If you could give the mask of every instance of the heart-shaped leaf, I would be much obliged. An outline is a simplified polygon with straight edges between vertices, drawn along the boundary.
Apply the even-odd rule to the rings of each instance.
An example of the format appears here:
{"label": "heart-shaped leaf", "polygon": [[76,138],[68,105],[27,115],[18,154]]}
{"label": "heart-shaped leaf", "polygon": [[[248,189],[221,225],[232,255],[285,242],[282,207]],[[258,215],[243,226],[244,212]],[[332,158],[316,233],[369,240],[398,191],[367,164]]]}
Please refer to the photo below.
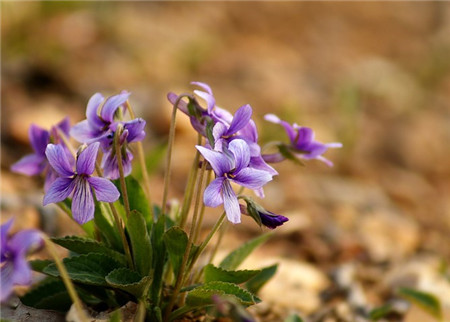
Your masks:
{"label": "heart-shaped leaf", "polygon": [[255,294],[257,294],[261,287],[271,279],[276,272],[278,266],[279,265],[275,264],[264,268],[256,275],[248,281],[246,282],[245,287],[246,289]]}
{"label": "heart-shaped leaf", "polygon": [[152,246],[150,242],[150,238],[148,232],[146,222],[143,216],[140,212],[133,210],[130,215],[128,219],[127,226],[127,231],[130,238],[131,245],[134,263],[137,270],[142,276],[147,276],[150,272],[152,264]]}
{"label": "heart-shaped leaf", "polygon": [[172,265],[174,271],[174,275],[177,276],[182,262],[183,258],[188,242],[188,237],[184,230],[179,227],[175,226],[167,230],[164,234],[163,239],[166,246],[167,251],[169,255],[169,259]]}
{"label": "heart-shaped leaf", "polygon": [[30,290],[22,297],[20,299],[22,303],[28,306],[38,309],[42,309],[62,311],[67,311],[72,304],[72,302],[64,284],[61,280],[50,277],[48,277],[35,286]]}
{"label": "heart-shaped leaf", "polygon": [[141,277],[140,274],[127,268],[120,268],[114,270],[108,274],[105,278],[106,282],[111,286],[118,289],[125,291],[133,295],[137,298],[139,298],[146,293],[151,282],[151,277],[147,276]]}

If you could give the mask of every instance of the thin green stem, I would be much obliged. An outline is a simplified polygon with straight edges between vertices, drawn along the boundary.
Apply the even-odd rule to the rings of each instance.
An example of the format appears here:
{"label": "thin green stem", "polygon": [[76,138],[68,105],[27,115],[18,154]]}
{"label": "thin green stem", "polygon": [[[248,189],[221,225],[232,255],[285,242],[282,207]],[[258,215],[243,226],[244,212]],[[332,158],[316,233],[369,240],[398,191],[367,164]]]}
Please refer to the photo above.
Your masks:
{"label": "thin green stem", "polygon": [[78,313],[78,317],[80,321],[85,322],[89,321],[84,311],[82,302],[78,296],[78,295],[66,269],[63,263],[59,257],[53,244],[46,235],[42,235],[45,245],[47,249],[51,256],[54,260],[58,270],[59,270],[61,278],[68,292],[71,299],[75,306]]}
{"label": "thin green stem", "polygon": [[[142,174],[144,181],[144,190],[148,201],[150,205],[150,217],[152,218],[154,217],[150,187],[150,181],[145,160],[145,156],[142,142],[138,141],[140,142],[136,142],[137,148],[137,154],[141,168]],[[129,112],[132,119],[136,118],[133,110],[131,106],[128,101],[125,104]]]}
{"label": "thin green stem", "polygon": [[[205,211],[205,205],[203,202],[201,205],[200,215],[199,217],[197,226],[195,232],[193,241],[195,245],[197,242],[202,225]],[[210,171],[208,171],[205,187],[207,187],[210,183],[212,179],[212,172]]]}
{"label": "thin green stem", "polygon": [[173,293],[165,310],[164,321],[168,321],[169,316],[176,301],[182,286],[185,279],[185,271],[186,267],[192,247],[193,243],[193,239],[197,221],[203,183],[203,178],[205,171],[207,162],[204,161],[201,169],[199,175],[197,182],[195,195],[196,197],[192,222],[189,233],[188,241],[187,246],[184,253],[182,261],[176,280]]}
{"label": "thin green stem", "polygon": [[181,94],[177,99],[173,106],[173,109],[171,117],[170,129],[169,134],[168,147],[166,165],[166,170],[165,174],[164,185],[162,205],[162,213],[164,214],[166,213],[167,203],[168,192],[171,174],[171,166],[173,146],[175,138],[176,112],[177,114],[178,105],[182,99],[182,98],[187,97],[192,97],[188,94]]}
{"label": "thin green stem", "polygon": [[130,267],[134,269],[134,263],[131,254],[130,247],[125,234],[123,222],[118,212],[113,203],[108,203],[112,213],[121,238],[125,253],[127,259]]}
{"label": "thin green stem", "polygon": [[130,208],[128,195],[125,178],[123,165],[122,152],[122,146],[120,143],[120,136],[122,135],[123,127],[120,123],[115,133],[114,138],[114,144],[117,160],[119,172],[119,179],[121,187],[122,196],[124,203],[125,210],[127,218],[130,216]]}

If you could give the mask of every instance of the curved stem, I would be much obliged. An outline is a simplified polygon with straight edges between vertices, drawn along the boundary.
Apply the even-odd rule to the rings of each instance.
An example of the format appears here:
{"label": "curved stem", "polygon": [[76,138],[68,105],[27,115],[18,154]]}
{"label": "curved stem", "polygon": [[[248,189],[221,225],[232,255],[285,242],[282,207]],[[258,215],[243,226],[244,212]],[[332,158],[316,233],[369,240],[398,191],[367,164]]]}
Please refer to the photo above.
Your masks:
{"label": "curved stem", "polygon": [[123,128],[121,124],[119,124],[115,133],[114,138],[114,143],[115,151],[117,159],[119,172],[119,179],[121,187],[122,196],[124,203],[125,210],[127,218],[130,216],[130,208],[128,194],[126,185],[123,165],[122,152],[122,147],[123,147],[120,143],[120,137],[122,133]]}
{"label": "curved stem", "polygon": [[168,190],[170,181],[171,173],[171,165],[172,153],[175,136],[176,114],[178,107],[178,105],[183,97],[192,97],[188,94],[181,94],[174,103],[173,108],[171,119],[169,135],[168,146],[166,165],[166,171],[165,175],[163,195],[162,208],[162,214],[166,213],[167,204]]}
{"label": "curved stem", "polygon": [[80,321],[85,322],[89,321],[87,317],[83,308],[83,304],[77,294],[75,288],[63,263],[59,257],[53,244],[46,235],[42,234],[43,239],[46,247],[51,256],[54,260],[58,270],[60,273],[61,278],[66,288],[68,293],[78,312],[78,317]]}

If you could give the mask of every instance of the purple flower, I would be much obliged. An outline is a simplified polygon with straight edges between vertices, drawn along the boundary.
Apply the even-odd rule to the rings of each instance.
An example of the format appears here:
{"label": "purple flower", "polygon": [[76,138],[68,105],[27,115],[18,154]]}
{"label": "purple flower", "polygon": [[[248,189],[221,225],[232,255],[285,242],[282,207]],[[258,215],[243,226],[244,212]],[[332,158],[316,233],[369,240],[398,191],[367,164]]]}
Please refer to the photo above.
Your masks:
{"label": "purple flower", "polygon": [[[70,127],[70,123],[68,118],[66,118],[54,126],[48,131],[34,124],[30,126],[28,134],[34,153],[27,155],[11,166],[11,171],[31,176],[38,175],[44,173],[46,174],[44,189],[46,192],[50,186],[56,179],[57,175],[50,166],[45,155],[45,149],[49,143],[62,143],[58,131],[61,131],[64,135],[68,136]],[[69,153],[68,149],[65,147],[65,153]]]}
{"label": "purple flower", "polygon": [[249,167],[250,161],[250,151],[248,146],[243,139],[237,139],[230,142],[226,151],[222,152],[215,151],[201,146],[195,146],[203,156],[210,164],[216,176],[216,177],[205,190],[204,195],[204,204],[210,207],[216,207],[223,203],[229,221],[236,223],[240,223],[240,209],[237,197],[231,186],[231,181],[244,187],[255,190],[259,189],[272,179],[272,175],[266,171],[256,169]]}
{"label": "purple flower", "polygon": [[272,212],[266,210],[261,206],[252,201],[246,199],[247,207],[240,204],[240,209],[242,214],[251,216],[260,226],[263,225],[270,229],[274,229],[282,225],[289,220],[289,219],[281,215],[278,215]]}
{"label": "purple flower", "polygon": [[113,202],[119,198],[120,194],[116,187],[108,180],[104,178],[96,177],[91,176],[95,168],[95,164],[100,143],[95,142],[79,153],[76,162],[76,169],[75,173],[67,157],[63,152],[63,148],[59,145],[48,144],[46,151],[46,155],[50,164],[60,176],[52,185],[44,197],[43,204],[56,203],[62,201],[71,195],[73,196],[72,205],[72,213],[74,220],[81,224],[83,224],[93,219],[95,207],[93,193],[94,192],[98,201]]}
{"label": "purple flower", "polygon": [[[333,166],[332,162],[322,156],[322,154],[326,152],[328,148],[338,148],[342,147],[342,143],[329,143],[325,144],[314,140],[314,133],[312,129],[307,127],[302,127],[296,124],[291,125],[285,121],[281,120],[274,114],[265,114],[265,120],[273,123],[282,125],[284,128],[290,140],[290,144],[288,147],[289,151],[293,153],[297,158],[306,159],[317,159],[324,162],[329,166]],[[285,159],[284,155],[278,154],[270,155],[263,156],[267,162],[279,162]]]}
{"label": "purple flower", "polygon": [[43,245],[43,241],[38,231],[29,229],[18,232],[12,236],[8,236],[8,233],[12,225],[13,221],[12,219],[0,226],[0,255],[1,259],[0,274],[0,302],[5,301],[11,293],[14,285],[31,285],[31,269],[26,259],[27,254],[32,250],[35,250]]}

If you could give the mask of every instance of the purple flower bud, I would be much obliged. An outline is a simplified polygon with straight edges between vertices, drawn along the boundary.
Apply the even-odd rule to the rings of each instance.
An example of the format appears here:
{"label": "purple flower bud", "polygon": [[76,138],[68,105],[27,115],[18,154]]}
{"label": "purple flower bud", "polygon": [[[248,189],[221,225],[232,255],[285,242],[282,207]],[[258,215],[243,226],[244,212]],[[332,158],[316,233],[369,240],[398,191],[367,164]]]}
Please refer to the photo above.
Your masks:
{"label": "purple flower bud", "polygon": [[282,225],[289,220],[289,219],[281,215],[278,215],[263,208],[263,207],[247,197],[242,198],[246,201],[247,206],[240,204],[240,209],[242,214],[250,216],[257,222],[259,226],[263,225],[270,229],[274,229]]}

